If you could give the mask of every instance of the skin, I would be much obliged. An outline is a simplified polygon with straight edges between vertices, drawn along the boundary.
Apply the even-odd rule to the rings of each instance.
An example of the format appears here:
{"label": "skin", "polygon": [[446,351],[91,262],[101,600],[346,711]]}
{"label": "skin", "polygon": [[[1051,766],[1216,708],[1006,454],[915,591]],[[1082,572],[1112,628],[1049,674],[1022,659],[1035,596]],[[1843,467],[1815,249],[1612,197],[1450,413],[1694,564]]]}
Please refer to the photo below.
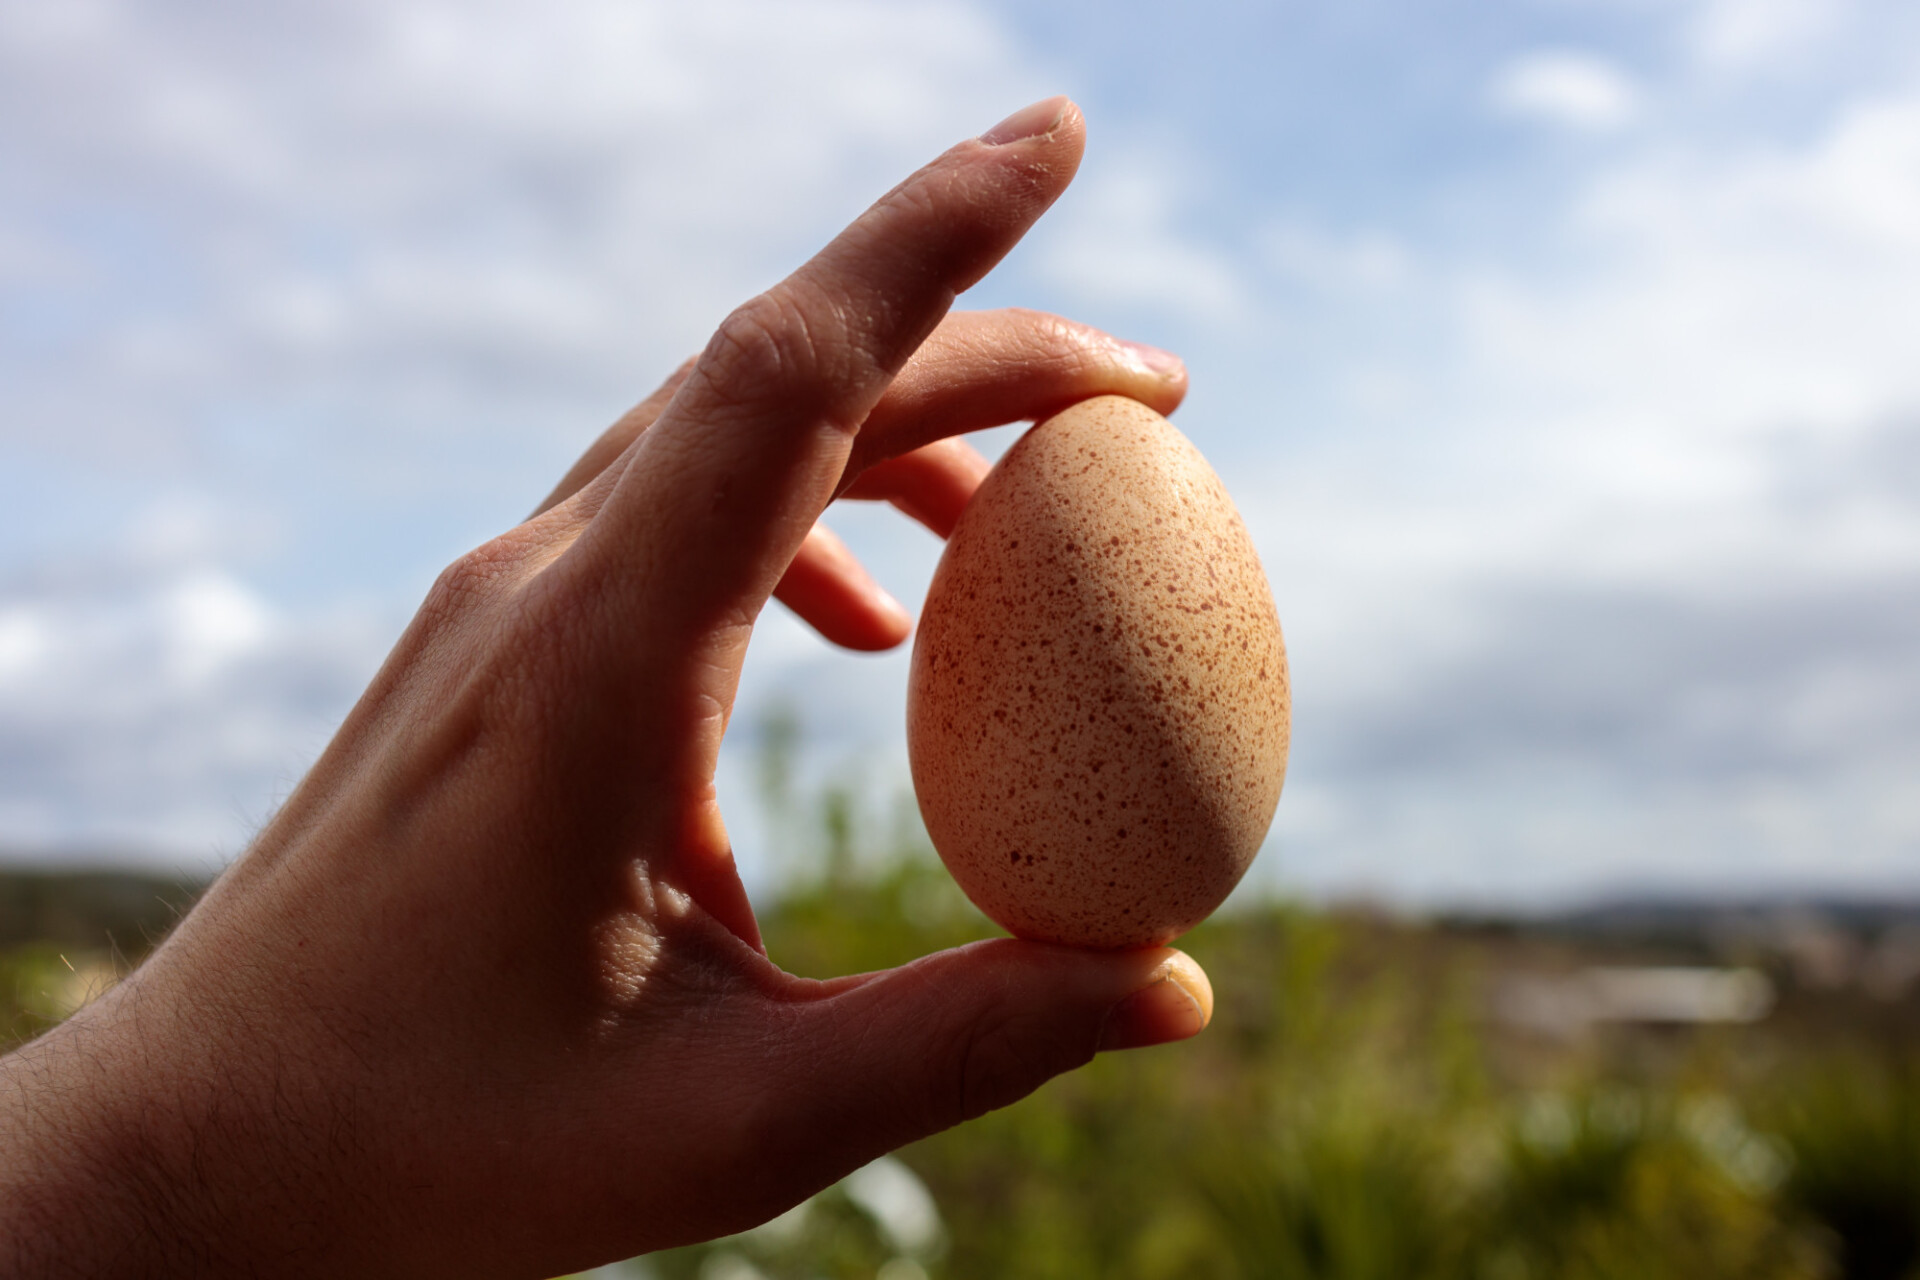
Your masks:
{"label": "skin", "polygon": [[275,818],[144,966],[74,1018],[0,1063],[0,1272],[23,1275],[549,1275],[761,1223],[883,1152],[1016,1099],[1099,1051],[1181,1039],[1204,1027],[1213,1001],[1203,973],[1178,951],[1082,952],[1004,939],[937,954],[896,970],[817,983],[787,975],[767,958],[719,816],[713,772],[754,618],[775,593],[832,640],[861,649],[898,644],[911,622],[816,520],[834,497],[883,499],[944,536],[986,470],[978,454],[949,436],[1113,391],[1170,412],[1186,388],[1176,360],[1047,315],[947,312],[1057,198],[1079,164],[1084,124],[1072,104],[1054,98],[947,152],[878,202],[808,265],[728,318],[701,355],[599,439],[532,518],[449,566],[339,734]]}

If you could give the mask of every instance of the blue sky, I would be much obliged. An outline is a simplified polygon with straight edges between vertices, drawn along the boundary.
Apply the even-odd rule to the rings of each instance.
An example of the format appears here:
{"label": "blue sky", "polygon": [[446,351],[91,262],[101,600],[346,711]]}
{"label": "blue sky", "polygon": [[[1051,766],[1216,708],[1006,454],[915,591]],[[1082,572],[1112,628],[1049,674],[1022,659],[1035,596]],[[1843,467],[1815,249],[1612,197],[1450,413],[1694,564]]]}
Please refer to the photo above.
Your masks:
{"label": "blue sky", "polygon": [[[1290,640],[1298,696],[1294,769],[1255,886],[1413,902],[1539,903],[1634,888],[1731,893],[1920,888],[1920,358],[1920,18],[1899,4],[1801,0],[1205,5],[889,3],[551,3],[31,4],[0,0],[0,846],[39,858],[102,850],[195,868],[230,858],[318,750],[442,563],[520,517],[592,435],[675,364],[735,302],[775,279],[913,165],[1034,97],[1069,91],[1090,119],[1089,155],[1073,191],[968,305],[1038,305],[1182,351],[1195,381],[1178,421],[1215,463],[1255,532]],[[755,639],[739,723],[787,698],[807,719],[811,778],[863,773],[878,795],[901,781],[903,659],[832,654],[775,608]],[[880,511],[851,508],[830,519],[902,599],[918,600],[938,546]],[[736,751],[723,778],[744,863],[761,878],[765,844]]]}

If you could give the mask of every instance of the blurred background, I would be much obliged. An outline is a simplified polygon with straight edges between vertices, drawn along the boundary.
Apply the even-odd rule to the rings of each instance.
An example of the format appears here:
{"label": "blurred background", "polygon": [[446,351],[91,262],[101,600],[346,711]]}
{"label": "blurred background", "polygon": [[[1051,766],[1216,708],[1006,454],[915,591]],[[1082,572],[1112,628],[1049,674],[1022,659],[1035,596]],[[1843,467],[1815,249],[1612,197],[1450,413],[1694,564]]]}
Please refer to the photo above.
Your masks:
{"label": "blurred background", "polygon": [[[1175,420],[1214,462],[1254,533],[1287,631],[1297,697],[1293,764],[1270,842],[1226,917],[1193,939],[1223,998],[1205,1043],[1100,1068],[835,1191],[771,1235],[647,1264],[661,1275],[1378,1275],[1908,1275],[1920,1261],[1920,1003],[1920,9],[1891,0],[1358,0],[1340,5],[945,2],[469,3],[0,1],[0,986],[13,1039],[46,1025],[136,960],[310,764],[444,562],[520,519],[592,437],[692,351],[730,307],[784,274],[911,167],[1035,97],[1070,92],[1089,117],[1088,156],[1074,189],[966,305],[1043,307],[1184,353],[1194,390]],[[815,973],[890,963],[986,928],[940,878],[905,790],[904,657],[835,653],[774,606],[757,631],[721,782],[742,864],[782,962]],[[849,506],[829,519],[901,600],[918,602],[939,545],[889,512]]]}

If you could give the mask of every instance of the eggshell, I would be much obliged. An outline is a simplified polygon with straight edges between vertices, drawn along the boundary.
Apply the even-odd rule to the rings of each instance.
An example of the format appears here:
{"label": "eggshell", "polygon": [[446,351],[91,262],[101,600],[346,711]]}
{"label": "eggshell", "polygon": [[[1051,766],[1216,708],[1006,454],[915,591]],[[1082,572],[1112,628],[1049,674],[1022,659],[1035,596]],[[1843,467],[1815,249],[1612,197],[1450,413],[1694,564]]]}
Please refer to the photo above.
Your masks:
{"label": "eggshell", "polygon": [[1253,544],[1221,482],[1195,448],[1167,420],[1134,401],[1101,396],[1037,424],[1006,453],[965,509],[937,569],[920,619],[909,681],[908,736],[914,786],[930,837],[955,879],[984,912],[1017,936],[1095,949],[1164,944],[1208,916],[1240,880],[1263,841],[1280,794],[1289,744],[1290,688],[1279,622]]}

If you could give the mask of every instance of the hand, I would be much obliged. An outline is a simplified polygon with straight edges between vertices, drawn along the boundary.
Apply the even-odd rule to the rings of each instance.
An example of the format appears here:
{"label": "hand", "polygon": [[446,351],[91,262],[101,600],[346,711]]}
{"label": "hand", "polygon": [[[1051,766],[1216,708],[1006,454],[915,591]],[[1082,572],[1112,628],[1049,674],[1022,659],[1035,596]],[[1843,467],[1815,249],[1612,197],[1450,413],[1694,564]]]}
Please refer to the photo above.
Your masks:
{"label": "hand", "polygon": [[1170,411],[1185,389],[1178,366],[1059,319],[1019,312],[943,316],[1058,196],[1078,166],[1084,126],[1072,104],[1056,98],[950,150],[876,204],[809,264],[726,319],[703,354],[599,441],[535,516],[449,567],[332,744],[266,829],[151,959],[106,997],[0,1065],[0,1233],[20,1274],[543,1275],[725,1233],[765,1220],[886,1150],[1014,1100],[1096,1052],[1187,1037],[1206,1024],[1212,999],[1200,970],[1178,952],[1087,953],[1005,939],[939,954],[891,971],[816,983],[787,976],[765,957],[717,809],[713,773],[753,620],[775,590],[829,637],[862,648],[897,643],[909,623],[815,520],[834,496],[884,498],[944,535],[984,468],[950,433],[1039,415],[1091,394],[1117,391]]}

